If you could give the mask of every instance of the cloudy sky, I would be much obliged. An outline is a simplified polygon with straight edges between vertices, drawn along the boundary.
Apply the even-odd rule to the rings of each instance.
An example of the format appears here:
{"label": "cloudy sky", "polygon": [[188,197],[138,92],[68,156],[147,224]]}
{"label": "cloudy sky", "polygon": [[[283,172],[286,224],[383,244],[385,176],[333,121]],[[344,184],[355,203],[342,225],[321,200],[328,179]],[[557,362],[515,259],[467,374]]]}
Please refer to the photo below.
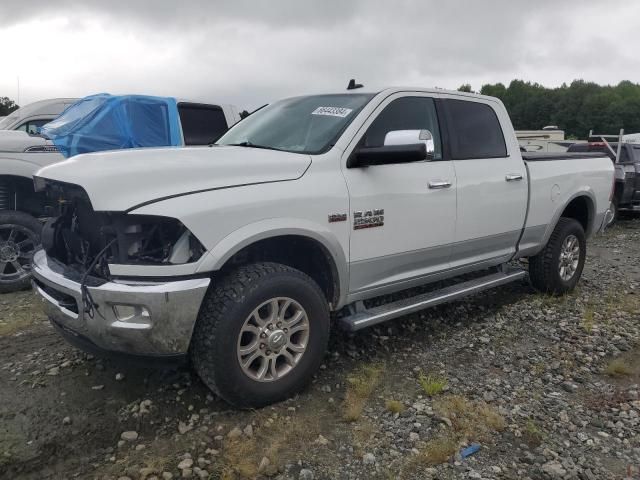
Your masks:
{"label": "cloudy sky", "polygon": [[176,0],[0,0],[0,95],[18,99],[23,103],[55,96],[82,96],[99,92],[168,95],[194,99],[226,101],[249,109],[282,97],[303,93],[343,89],[352,76],[369,87],[400,85],[453,88],[467,82],[477,89],[483,84],[520,78],[553,87],[577,78],[613,84],[625,79],[640,83],[640,2],[633,0],[494,0],[230,0],[226,1]]}

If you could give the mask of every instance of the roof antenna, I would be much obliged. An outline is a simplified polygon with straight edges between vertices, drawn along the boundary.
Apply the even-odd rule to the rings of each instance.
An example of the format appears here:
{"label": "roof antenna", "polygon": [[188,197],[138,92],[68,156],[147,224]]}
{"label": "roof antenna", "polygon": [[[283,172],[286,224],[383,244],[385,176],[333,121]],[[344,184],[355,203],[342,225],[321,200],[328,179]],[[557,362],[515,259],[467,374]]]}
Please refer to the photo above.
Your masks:
{"label": "roof antenna", "polygon": [[347,89],[347,90],[351,90],[358,89],[363,87],[363,84],[357,84],[355,80],[356,79],[351,79],[348,84]]}

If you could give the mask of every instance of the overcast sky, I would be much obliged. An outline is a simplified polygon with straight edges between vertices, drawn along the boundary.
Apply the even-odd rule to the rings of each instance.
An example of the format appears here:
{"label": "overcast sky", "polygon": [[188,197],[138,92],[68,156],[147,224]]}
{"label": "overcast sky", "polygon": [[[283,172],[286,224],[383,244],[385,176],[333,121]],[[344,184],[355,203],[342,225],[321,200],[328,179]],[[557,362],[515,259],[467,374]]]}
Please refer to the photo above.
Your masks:
{"label": "overcast sky", "polygon": [[0,95],[18,99],[18,76],[20,86],[19,99],[21,103],[57,96],[79,97],[98,92],[121,93],[141,93],[234,103],[249,109],[285,96],[310,92],[342,90],[352,76],[368,87],[399,85],[452,88],[468,82],[477,90],[483,83],[508,82],[515,77],[553,87],[577,78],[612,84],[624,79],[640,83],[640,2],[633,0],[497,0],[493,1],[467,0],[261,0],[197,1],[153,0],[0,0]]}

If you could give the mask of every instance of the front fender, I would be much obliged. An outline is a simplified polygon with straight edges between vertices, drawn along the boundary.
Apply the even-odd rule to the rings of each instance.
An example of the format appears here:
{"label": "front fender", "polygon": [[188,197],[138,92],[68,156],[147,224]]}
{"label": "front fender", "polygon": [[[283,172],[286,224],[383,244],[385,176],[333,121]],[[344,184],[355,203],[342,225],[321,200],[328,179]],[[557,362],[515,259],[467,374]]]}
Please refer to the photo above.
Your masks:
{"label": "front fender", "polygon": [[216,271],[222,268],[230,258],[244,248],[256,242],[270,238],[294,235],[308,238],[316,241],[324,247],[334,263],[338,276],[340,288],[340,295],[338,307],[342,306],[346,298],[346,290],[348,283],[348,272],[346,255],[336,235],[330,230],[317,223],[297,218],[273,218],[259,221],[246,225],[234,231],[225,237],[212,248],[199,263],[197,273]]}

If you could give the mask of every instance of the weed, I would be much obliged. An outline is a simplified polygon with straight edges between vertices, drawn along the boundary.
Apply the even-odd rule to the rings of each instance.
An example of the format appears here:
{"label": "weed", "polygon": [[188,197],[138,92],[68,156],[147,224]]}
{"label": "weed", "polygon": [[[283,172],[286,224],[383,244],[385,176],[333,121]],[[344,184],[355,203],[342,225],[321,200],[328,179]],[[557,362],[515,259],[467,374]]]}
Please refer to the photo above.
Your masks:
{"label": "weed", "polygon": [[502,431],[506,427],[506,423],[504,419],[494,408],[483,402],[476,402],[470,401],[463,397],[458,395],[449,395],[434,402],[434,409],[440,416],[448,418],[451,422],[453,430],[461,440],[475,439],[476,440],[482,440],[490,436],[491,433]]}
{"label": "weed", "polygon": [[526,423],[523,434],[523,438],[526,444],[533,448],[538,447],[542,442],[544,438],[544,434],[534,422],[530,418]]}
{"label": "weed", "polygon": [[584,329],[586,333],[592,333],[595,321],[594,320],[594,308],[591,306],[587,306],[584,311],[583,318],[581,324],[582,328]]}
{"label": "weed", "polygon": [[454,436],[446,435],[446,436],[428,441],[425,447],[419,455],[420,459],[424,463],[431,465],[441,464],[447,462],[456,452],[459,446],[458,442]]}
{"label": "weed", "polygon": [[609,362],[605,369],[605,373],[610,376],[614,377],[627,376],[632,375],[633,371],[632,367],[624,360],[620,358],[616,358]]}
{"label": "weed", "polygon": [[383,367],[379,365],[369,365],[361,367],[355,372],[347,378],[348,384],[343,406],[344,407],[343,418],[347,421],[355,421],[359,419],[366,402],[379,383],[383,371]]}
{"label": "weed", "polygon": [[397,400],[390,399],[385,401],[385,406],[387,410],[393,413],[399,413],[397,414],[404,412],[405,408],[405,406],[402,402]]}
{"label": "weed", "polygon": [[421,372],[419,376],[418,381],[420,385],[423,390],[428,396],[432,397],[441,393],[445,389],[448,384],[447,378],[441,376],[429,375],[425,375]]}

